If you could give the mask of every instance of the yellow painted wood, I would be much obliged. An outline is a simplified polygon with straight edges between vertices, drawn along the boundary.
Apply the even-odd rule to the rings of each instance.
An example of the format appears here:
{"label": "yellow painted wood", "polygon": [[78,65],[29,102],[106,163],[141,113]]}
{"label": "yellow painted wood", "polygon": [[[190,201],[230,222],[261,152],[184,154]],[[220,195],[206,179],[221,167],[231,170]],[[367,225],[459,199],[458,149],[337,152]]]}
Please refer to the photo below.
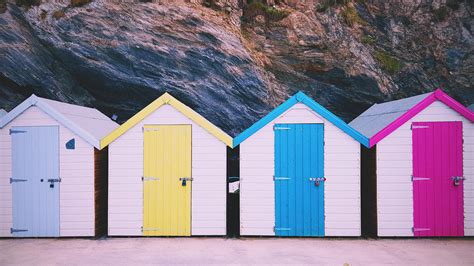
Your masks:
{"label": "yellow painted wood", "polygon": [[143,235],[148,236],[191,236],[191,201],[192,181],[187,181],[186,186],[182,186],[181,178],[191,178],[191,125],[145,125],[144,130],[144,203],[143,228]]}
{"label": "yellow painted wood", "polygon": [[112,142],[137,124],[160,107],[165,104],[169,104],[200,126],[230,147],[232,147],[232,138],[227,134],[219,128],[213,124],[196,112],[167,93],[164,93],[163,95],[154,101],[139,112],[115,130],[108,135],[102,139],[100,145],[101,149],[107,146]]}

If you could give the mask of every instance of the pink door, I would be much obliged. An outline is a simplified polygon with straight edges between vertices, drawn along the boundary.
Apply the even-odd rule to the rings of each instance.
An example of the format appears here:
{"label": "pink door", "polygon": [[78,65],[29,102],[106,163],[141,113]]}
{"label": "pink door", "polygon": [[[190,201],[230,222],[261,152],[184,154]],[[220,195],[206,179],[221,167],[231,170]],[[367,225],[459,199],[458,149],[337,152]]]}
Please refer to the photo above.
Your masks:
{"label": "pink door", "polygon": [[464,236],[463,189],[463,155],[462,122],[413,122],[412,127],[413,149],[413,191],[414,213],[414,236]]}

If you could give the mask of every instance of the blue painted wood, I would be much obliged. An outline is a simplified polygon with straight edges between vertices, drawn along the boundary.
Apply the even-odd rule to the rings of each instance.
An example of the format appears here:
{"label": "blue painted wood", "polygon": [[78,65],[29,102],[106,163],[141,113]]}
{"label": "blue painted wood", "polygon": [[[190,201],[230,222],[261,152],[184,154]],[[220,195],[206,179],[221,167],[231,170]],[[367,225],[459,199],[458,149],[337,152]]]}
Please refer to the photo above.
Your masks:
{"label": "blue painted wood", "polygon": [[369,148],[369,139],[353,128],[331,112],[306,95],[302,92],[298,92],[293,96],[272,111],[233,139],[233,147],[237,146],[266,125],[285,112],[289,109],[294,105],[300,102],[304,104],[320,115],[350,136],[357,141],[363,145]]}
{"label": "blue painted wood", "polygon": [[324,178],[324,124],[276,124],[275,129],[275,233],[278,236],[324,236],[324,182],[321,182],[319,186],[316,186],[314,181],[310,181],[310,178]]}
{"label": "blue painted wood", "polygon": [[14,237],[55,237],[59,236],[59,195],[60,183],[56,182],[51,189],[49,179],[59,179],[59,128],[55,126],[46,126],[44,127],[14,127],[13,130],[21,133],[11,133],[12,143],[12,181],[19,180],[26,180],[21,182],[12,182],[13,200],[13,230],[28,230],[26,231],[11,232]]}

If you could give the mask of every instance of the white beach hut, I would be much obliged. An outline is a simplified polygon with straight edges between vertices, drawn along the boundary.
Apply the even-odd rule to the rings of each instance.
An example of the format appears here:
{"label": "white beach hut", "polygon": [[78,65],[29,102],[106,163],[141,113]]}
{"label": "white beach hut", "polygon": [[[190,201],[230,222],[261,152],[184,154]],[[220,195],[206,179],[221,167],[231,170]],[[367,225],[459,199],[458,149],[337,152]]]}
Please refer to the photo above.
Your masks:
{"label": "white beach hut", "polygon": [[53,237],[76,236],[92,236],[99,234],[106,218],[102,214],[103,202],[99,200],[107,179],[107,151],[100,151],[100,139],[119,126],[96,109],[53,101],[33,95],[27,99],[0,119],[0,237]]}
{"label": "white beach hut", "polygon": [[109,183],[108,234],[112,236],[179,236],[202,235],[226,235],[226,158],[227,146],[232,146],[232,138],[200,115],[167,93],[165,93],[131,118],[101,141],[103,146],[109,145]]}
{"label": "white beach hut", "polygon": [[353,129],[336,116],[300,91],[239,135],[234,139],[233,146],[240,146],[240,226],[241,235],[300,236],[361,236],[360,179],[360,160],[361,144],[368,146],[368,139]]}
{"label": "white beach hut", "polygon": [[369,187],[367,197],[371,210],[366,218],[377,230],[371,234],[382,236],[413,236],[417,237],[448,236],[474,236],[474,113],[438,89],[432,92],[404,99],[373,105],[349,124],[369,138],[370,150],[362,161],[368,161],[364,181]]}

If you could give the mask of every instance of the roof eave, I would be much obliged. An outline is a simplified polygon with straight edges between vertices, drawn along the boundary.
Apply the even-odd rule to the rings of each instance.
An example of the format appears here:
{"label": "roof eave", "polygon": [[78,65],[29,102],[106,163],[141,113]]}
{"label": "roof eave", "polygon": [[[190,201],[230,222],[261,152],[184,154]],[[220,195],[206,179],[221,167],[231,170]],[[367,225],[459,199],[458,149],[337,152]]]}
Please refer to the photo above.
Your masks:
{"label": "roof eave", "polygon": [[76,125],[66,117],[57,111],[48,104],[44,102],[38,97],[33,94],[32,95],[8,113],[0,120],[0,128],[4,127],[24,112],[31,106],[37,106],[41,110],[66,127],[82,138],[91,145],[100,150],[100,141],[98,140],[86,131]]}
{"label": "roof eave", "polygon": [[203,128],[215,137],[230,147],[232,147],[232,139],[229,135],[206,119],[198,113],[175,98],[166,92],[165,93],[140,111],[100,141],[100,147],[103,148],[110,144],[149,115],[165,104],[169,104],[185,116]]}
{"label": "roof eave", "polygon": [[394,121],[381,130],[370,138],[369,142],[370,148],[375,145],[402,125],[425,109],[435,101],[438,100],[442,102],[454,110],[467,119],[472,123],[474,120],[474,112],[472,112],[455,100],[448,95],[440,89],[438,89],[433,92]]}
{"label": "roof eave", "polygon": [[344,131],[344,132],[363,145],[369,148],[369,139],[353,128],[346,123],[341,119],[325,108],[319,104],[311,98],[302,92],[298,92],[257,122],[237,136],[234,140],[233,145],[235,147],[237,146],[248,138],[266,125],[285,112],[298,102],[301,102],[333,124],[337,127]]}

